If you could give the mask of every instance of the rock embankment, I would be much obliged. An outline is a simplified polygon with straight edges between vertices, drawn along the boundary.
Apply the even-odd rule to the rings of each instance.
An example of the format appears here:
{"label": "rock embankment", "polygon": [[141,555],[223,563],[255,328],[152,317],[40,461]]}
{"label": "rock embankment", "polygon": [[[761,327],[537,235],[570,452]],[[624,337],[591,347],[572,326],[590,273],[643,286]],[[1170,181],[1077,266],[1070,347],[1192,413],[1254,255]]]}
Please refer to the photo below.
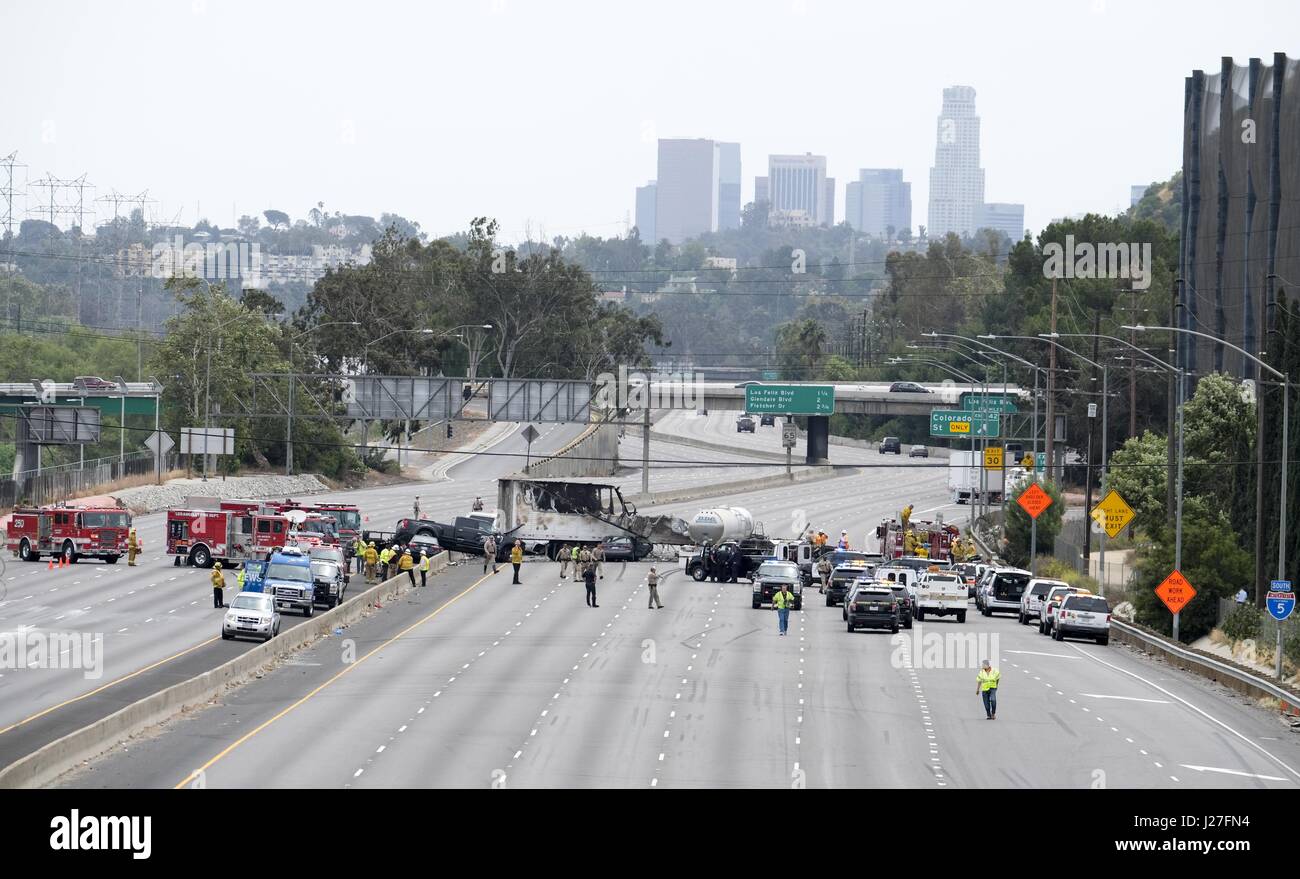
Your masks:
{"label": "rock embankment", "polygon": [[115,496],[136,514],[152,513],[183,504],[186,498],[193,496],[213,497],[225,499],[238,498],[264,499],[293,497],[329,490],[315,475],[306,474],[291,476],[252,476],[211,479],[205,482],[199,479],[179,479],[160,485],[141,486],[120,491]]}

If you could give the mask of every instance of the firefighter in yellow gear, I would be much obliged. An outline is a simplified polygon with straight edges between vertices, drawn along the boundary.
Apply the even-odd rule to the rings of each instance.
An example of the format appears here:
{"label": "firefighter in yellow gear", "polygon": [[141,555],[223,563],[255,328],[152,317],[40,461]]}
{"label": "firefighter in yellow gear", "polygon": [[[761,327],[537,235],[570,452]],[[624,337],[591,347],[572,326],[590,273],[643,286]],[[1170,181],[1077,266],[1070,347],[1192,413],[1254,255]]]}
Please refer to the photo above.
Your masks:
{"label": "firefighter in yellow gear", "polygon": [[915,533],[908,529],[904,534],[904,554],[910,556],[915,555],[917,550],[918,542]]}
{"label": "firefighter in yellow gear", "polygon": [[127,546],[128,566],[136,566],[136,558],[140,549],[140,545],[136,530],[133,526],[128,533]]}
{"label": "firefighter in yellow gear", "polygon": [[372,583],[375,581],[376,573],[376,567],[379,558],[379,554],[375,548],[373,541],[367,544],[364,553],[365,571],[366,583]]}
{"label": "firefighter in yellow gear", "polygon": [[210,577],[213,593],[214,608],[224,608],[224,590],[225,584],[221,562],[215,562]]}
{"label": "firefighter in yellow gear", "polygon": [[913,505],[909,504],[902,509],[900,513],[900,521],[902,530],[905,532],[909,531],[910,522],[913,510]]}

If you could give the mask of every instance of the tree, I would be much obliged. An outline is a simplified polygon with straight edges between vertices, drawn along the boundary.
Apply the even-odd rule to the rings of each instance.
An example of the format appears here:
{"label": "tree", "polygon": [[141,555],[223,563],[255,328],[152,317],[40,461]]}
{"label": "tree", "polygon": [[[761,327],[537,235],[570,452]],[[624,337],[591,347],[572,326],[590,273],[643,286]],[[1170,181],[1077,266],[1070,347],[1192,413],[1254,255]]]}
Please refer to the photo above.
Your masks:
{"label": "tree", "polygon": [[1133,528],[1149,535],[1159,535],[1166,524],[1167,445],[1164,437],[1152,431],[1146,431],[1141,436],[1130,438],[1110,456],[1108,463],[1108,488],[1117,491],[1134,511]]}
{"label": "tree", "polygon": [[290,218],[287,213],[273,209],[263,211],[263,215],[269,224],[276,229],[288,228],[290,224]]}
{"label": "tree", "polygon": [[[1180,613],[1180,640],[1190,642],[1208,633],[1217,622],[1218,599],[1232,596],[1238,589],[1252,583],[1254,560],[1240,545],[1240,538],[1224,512],[1214,510],[1204,498],[1185,498],[1184,503],[1181,571],[1197,591],[1197,595]],[[1138,576],[1133,594],[1136,621],[1166,634],[1172,633],[1172,616],[1153,591],[1174,569],[1175,542],[1172,528],[1165,526],[1151,549],[1138,558]]]}
{"label": "tree", "polygon": [[242,215],[237,222],[237,227],[240,233],[245,236],[251,238],[256,237],[260,227],[260,222],[256,216]]}
{"label": "tree", "polygon": [[[1036,478],[1032,481],[1037,484],[1051,497],[1052,503],[1037,517],[1035,534],[1035,523],[1019,504],[1009,498],[1007,503],[1006,548],[1007,559],[1014,565],[1027,568],[1031,565],[1030,549],[1036,535],[1036,549],[1039,555],[1051,555],[1056,537],[1060,531],[1065,506],[1063,494],[1055,483],[1040,480]],[[1027,489],[1030,483],[1026,482],[1021,491]]]}

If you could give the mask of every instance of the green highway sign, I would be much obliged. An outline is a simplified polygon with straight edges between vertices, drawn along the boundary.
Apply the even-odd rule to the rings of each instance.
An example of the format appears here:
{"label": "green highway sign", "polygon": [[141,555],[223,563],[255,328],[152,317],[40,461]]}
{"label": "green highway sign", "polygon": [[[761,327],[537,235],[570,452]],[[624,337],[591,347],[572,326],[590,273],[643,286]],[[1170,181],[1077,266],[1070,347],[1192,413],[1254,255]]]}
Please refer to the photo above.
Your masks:
{"label": "green highway sign", "polygon": [[833,385],[785,385],[751,384],[746,386],[745,411],[752,414],[818,415],[832,415],[835,409]]}
{"label": "green highway sign", "polygon": [[1000,417],[995,413],[987,413],[958,410],[949,410],[933,409],[930,415],[930,435],[935,437],[966,438],[978,437],[983,438],[998,437],[1000,432]]}
{"label": "green highway sign", "polygon": [[963,392],[960,397],[960,408],[965,411],[975,411],[1014,414],[1018,412],[1015,397],[1009,394],[983,394],[976,392]]}
{"label": "green highway sign", "polygon": [[762,379],[765,381],[774,381],[779,380],[779,372],[775,370],[764,370],[762,374]]}

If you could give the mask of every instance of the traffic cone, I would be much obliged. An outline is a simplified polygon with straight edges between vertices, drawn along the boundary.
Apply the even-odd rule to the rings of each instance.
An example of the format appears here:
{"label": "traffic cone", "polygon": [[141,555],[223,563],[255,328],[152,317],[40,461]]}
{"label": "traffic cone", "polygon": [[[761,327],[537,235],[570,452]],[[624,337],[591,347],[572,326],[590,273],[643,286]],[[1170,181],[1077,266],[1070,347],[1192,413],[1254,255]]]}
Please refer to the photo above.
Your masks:
{"label": "traffic cone", "polygon": [[54,570],[54,561],[52,556],[48,561],[47,570]]}

